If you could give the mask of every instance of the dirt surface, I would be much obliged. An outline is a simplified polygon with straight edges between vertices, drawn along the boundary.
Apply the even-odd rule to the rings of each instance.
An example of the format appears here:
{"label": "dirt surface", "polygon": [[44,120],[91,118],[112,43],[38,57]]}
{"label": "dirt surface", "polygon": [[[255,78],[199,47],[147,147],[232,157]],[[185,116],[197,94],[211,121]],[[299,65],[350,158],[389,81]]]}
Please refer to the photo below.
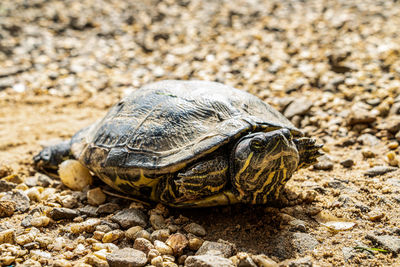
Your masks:
{"label": "dirt surface", "polygon": [[[117,203],[121,210],[131,206],[148,214],[161,213],[170,234],[177,232],[193,239],[185,227],[190,221],[200,224],[207,232],[200,240],[213,241],[224,240],[235,246],[231,261],[237,265],[245,251],[248,266],[262,265],[255,256],[263,254],[282,266],[400,266],[400,172],[399,168],[400,116],[400,38],[398,34],[400,5],[393,1],[247,1],[76,1],[0,1],[0,179],[0,262],[4,265],[23,264],[65,266],[72,264],[108,266],[106,255],[117,249],[135,246],[135,238],[130,238],[125,228],[114,224],[111,229],[122,232],[117,239],[107,242],[97,237],[106,233],[103,228],[74,232],[72,225],[83,224],[92,217],[110,223],[118,210],[103,214],[82,212],[83,207],[97,206],[88,204],[87,189],[74,193],[55,179],[51,183],[33,169],[32,158],[42,147],[70,137],[78,130],[102,117],[111,105],[140,86],[153,81],[168,79],[198,79],[222,82],[257,95],[283,113],[298,127],[324,145],[325,154],[317,165],[297,172],[289,182],[281,202],[270,206],[251,206],[241,205],[191,210],[168,209],[166,213],[161,206],[144,206],[108,195],[105,203]],[[185,247],[183,253],[174,253],[173,258],[164,257],[160,262],[183,265],[187,256],[195,255],[197,249]],[[58,206],[79,211],[74,219],[56,220],[50,211]],[[97,249],[94,243],[114,243],[118,248]],[[144,229],[150,234],[157,229],[153,222],[148,222]],[[326,226],[327,222],[341,222],[345,229]],[[33,218],[41,218],[41,223],[25,223]],[[31,232],[35,236],[27,241],[21,240]],[[151,256],[146,255],[148,264],[156,265]],[[97,181],[89,189],[105,186]],[[28,203],[23,202],[18,194],[30,198]],[[60,244],[56,247],[51,241],[57,239]],[[6,238],[12,229],[11,240]]]}

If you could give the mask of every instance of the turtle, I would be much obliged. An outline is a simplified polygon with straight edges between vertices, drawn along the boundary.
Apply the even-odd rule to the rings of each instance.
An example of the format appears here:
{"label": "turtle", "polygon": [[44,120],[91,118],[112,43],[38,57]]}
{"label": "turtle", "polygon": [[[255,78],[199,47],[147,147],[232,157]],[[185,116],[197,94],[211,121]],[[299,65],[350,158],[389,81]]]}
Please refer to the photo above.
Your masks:
{"label": "turtle", "polygon": [[284,116],[259,98],[249,93],[221,83],[195,80],[165,80],[144,85],[112,106],[104,118],[78,131],[71,139],[45,148],[34,157],[35,166],[40,169],[54,169],[66,158],[75,158],[107,184],[122,193],[175,207],[204,207],[239,203],[264,204],[278,199],[282,189],[295,171],[314,164],[321,153],[315,139],[307,137]]}

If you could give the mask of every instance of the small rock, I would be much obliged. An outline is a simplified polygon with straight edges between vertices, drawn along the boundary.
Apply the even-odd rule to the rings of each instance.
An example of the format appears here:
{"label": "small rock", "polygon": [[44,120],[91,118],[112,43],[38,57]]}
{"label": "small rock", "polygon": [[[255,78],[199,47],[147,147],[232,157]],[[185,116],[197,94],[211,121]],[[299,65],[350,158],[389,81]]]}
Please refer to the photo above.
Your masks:
{"label": "small rock", "polygon": [[87,199],[89,204],[94,206],[98,206],[104,203],[106,199],[106,195],[102,192],[101,188],[98,187],[87,191]]}
{"label": "small rock", "polygon": [[148,254],[150,250],[155,249],[154,245],[148,240],[143,238],[137,238],[134,243],[134,244],[133,248],[139,250],[143,252],[147,255]]}
{"label": "small rock", "polygon": [[188,244],[188,240],[185,235],[178,233],[174,233],[176,234],[173,234],[167,239],[165,243],[173,249],[174,255],[181,255],[183,250]]}
{"label": "small rock", "polygon": [[119,212],[113,216],[112,215],[111,220],[117,223],[123,228],[129,228],[133,226],[138,226],[145,227],[147,224],[147,220],[146,216],[141,210],[137,209],[126,209]]}
{"label": "small rock", "polygon": [[124,236],[124,232],[120,230],[113,230],[103,235],[102,242],[105,243],[110,243],[123,238]]}
{"label": "small rock", "polygon": [[65,208],[54,208],[49,212],[49,216],[54,220],[60,220],[64,219],[71,220],[78,216],[79,216],[79,214],[76,210]]}
{"label": "small rock", "polygon": [[74,208],[78,206],[78,201],[77,197],[70,194],[60,197],[60,203],[63,207],[68,208]]}
{"label": "small rock", "polygon": [[324,155],[318,158],[318,163],[314,164],[313,167],[316,170],[321,170],[328,171],[333,169],[333,163],[331,159],[326,155]]}
{"label": "small rock", "polygon": [[228,259],[219,256],[211,255],[200,255],[196,256],[189,256],[185,261],[185,267],[216,267],[214,266],[223,267],[234,267],[233,262]]}
{"label": "small rock", "polygon": [[36,217],[32,218],[30,223],[31,223],[32,226],[37,227],[46,227],[50,222],[50,218],[45,216],[39,216],[41,217]]}
{"label": "small rock", "polygon": [[385,216],[383,212],[377,211],[376,210],[369,212],[368,215],[367,214],[369,220],[374,222],[379,221]]}
{"label": "small rock", "polygon": [[173,255],[173,251],[171,247],[167,245],[164,242],[157,240],[154,241],[154,246],[156,250],[157,250],[163,255]]}
{"label": "small rock", "polygon": [[399,143],[397,142],[391,142],[388,144],[388,148],[392,150],[394,150],[399,147]]}
{"label": "small rock", "polygon": [[375,166],[375,167],[368,169],[364,174],[370,177],[372,177],[382,175],[388,173],[388,172],[392,172],[398,169],[399,168],[387,166]]}
{"label": "small rock", "polygon": [[10,244],[14,244],[15,238],[15,229],[6,229],[8,230],[1,231],[0,234],[0,244],[6,243]]}
{"label": "small rock", "polygon": [[90,174],[89,170],[78,161],[70,159],[72,160],[67,160],[63,162],[59,165],[59,169],[58,172],[61,180],[64,185],[73,190],[77,191],[81,191],[87,186],[92,184],[92,177]]}
{"label": "small rock", "polygon": [[92,219],[88,219],[85,221],[81,223],[76,223],[71,225],[70,228],[71,232],[75,234],[80,234],[78,233],[86,232],[91,233],[95,231],[96,226],[100,224],[102,222],[98,219],[94,219],[94,218]]}
{"label": "small rock", "polygon": [[259,254],[261,255],[253,255],[252,258],[253,260],[258,266],[263,267],[277,267],[278,265],[275,261],[271,259],[267,256],[263,254]]}
{"label": "small rock", "polygon": [[10,182],[8,182],[4,180],[0,180],[0,192],[8,192],[15,188],[16,188],[17,184]]}
{"label": "small rock", "polygon": [[151,264],[155,266],[163,266],[163,260],[162,256],[157,256],[151,259]]}
{"label": "small rock", "polygon": [[354,164],[354,160],[352,159],[348,159],[344,160],[341,162],[340,163],[343,167],[347,168],[351,168]]}
{"label": "small rock", "polygon": [[154,242],[155,240],[159,240],[165,242],[168,238],[170,235],[170,231],[167,229],[162,229],[154,231],[153,231],[150,236],[150,240]]}
{"label": "small rock", "polygon": [[197,251],[202,245],[204,241],[200,238],[193,236],[195,237],[190,237],[188,241],[188,245],[189,249],[193,251]]}
{"label": "small rock", "polygon": [[116,250],[106,256],[107,261],[110,267],[138,267],[143,266],[146,264],[147,260],[146,254],[141,251],[135,249],[129,248],[124,248],[122,249]]}
{"label": "small rock", "polygon": [[310,110],[313,105],[313,102],[308,100],[307,98],[301,97],[303,98],[298,98],[291,102],[285,110],[284,113],[285,117],[289,118],[287,119],[292,119],[294,116],[299,115],[299,116],[304,115]]}
{"label": "small rock", "polygon": [[373,151],[367,148],[368,149],[363,149],[361,152],[364,158],[365,159],[372,158],[376,157],[376,153]]}
{"label": "small rock", "polygon": [[348,125],[352,126],[358,124],[368,124],[374,122],[375,122],[377,116],[371,112],[366,109],[362,108],[353,108],[351,113],[348,118]]}
{"label": "small rock", "polygon": [[126,229],[125,235],[128,239],[133,240],[135,240],[137,232],[141,231],[142,229],[143,231],[143,227],[139,226],[134,226],[132,227],[127,230]]}
{"label": "small rock", "polygon": [[4,200],[0,201],[0,218],[7,217],[9,217],[13,215],[15,210],[16,206],[15,202],[11,201]]}
{"label": "small rock", "polygon": [[388,235],[376,236],[372,234],[367,234],[366,237],[366,239],[368,239],[375,243],[379,244],[380,245],[385,249],[386,249],[395,254],[399,254],[400,252],[400,238],[395,236]]}
{"label": "small rock", "polygon": [[114,203],[106,203],[99,206],[96,211],[97,214],[111,214],[120,209],[120,206]]}
{"label": "small rock", "polygon": [[10,201],[15,203],[15,208],[17,211],[24,212],[28,210],[29,209],[30,201],[27,195],[23,191],[19,190],[14,190],[16,191],[12,191],[6,192],[6,193],[1,199],[0,197],[0,201]]}
{"label": "small rock", "polygon": [[201,225],[194,223],[190,223],[184,227],[184,230],[189,233],[193,234],[197,236],[204,236],[206,235],[206,231]]}
{"label": "small rock", "polygon": [[313,250],[319,243],[312,235],[305,233],[294,233],[293,236],[293,245],[300,254],[305,253],[305,252]]}
{"label": "small rock", "polygon": [[158,256],[161,256],[161,254],[158,250],[154,249],[150,249],[150,250],[147,255],[149,259],[150,260]]}
{"label": "small rock", "polygon": [[296,259],[292,259],[286,260],[280,263],[279,262],[279,266],[297,267],[312,267],[313,265],[312,260],[310,256],[305,257]]}
{"label": "small rock", "polygon": [[236,253],[238,254],[234,256],[229,259],[234,263],[235,266],[242,267],[257,267],[257,266],[251,257],[247,253],[243,252]]}
{"label": "small rock", "polygon": [[162,216],[158,214],[151,214],[150,217],[150,223],[154,230],[157,230],[166,228],[165,220],[164,220],[163,216]]}
{"label": "small rock", "polygon": [[306,224],[304,221],[297,219],[295,219],[289,222],[290,227],[290,231],[296,232],[295,231],[305,232],[307,231]]}
{"label": "small rock", "polygon": [[196,253],[196,255],[203,255],[210,254],[215,255],[222,256],[227,258],[232,256],[235,250],[235,246],[232,244],[225,242],[227,243],[213,242],[209,241],[205,241]]}
{"label": "small rock", "polygon": [[89,217],[97,217],[97,208],[93,206],[89,205],[87,205],[83,207],[78,209],[80,213]]}
{"label": "small rock", "polygon": [[144,238],[150,240],[150,233],[148,231],[144,230],[142,230],[138,231],[135,235],[135,239],[138,238]]}
{"label": "small rock", "polygon": [[356,254],[355,252],[356,252],[354,248],[350,247],[343,247],[342,250],[343,256],[346,262],[347,262],[353,258]]}
{"label": "small rock", "polygon": [[358,137],[357,140],[360,144],[370,147],[376,146],[380,144],[380,140],[378,138],[371,134],[365,133],[367,134],[363,134]]}

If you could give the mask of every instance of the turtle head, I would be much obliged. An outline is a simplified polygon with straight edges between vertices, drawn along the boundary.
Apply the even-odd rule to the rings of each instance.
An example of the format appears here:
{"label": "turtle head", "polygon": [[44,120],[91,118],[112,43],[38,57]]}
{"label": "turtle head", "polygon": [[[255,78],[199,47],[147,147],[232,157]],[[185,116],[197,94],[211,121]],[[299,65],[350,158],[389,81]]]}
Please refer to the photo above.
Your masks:
{"label": "turtle head", "polygon": [[232,153],[233,167],[231,171],[231,179],[233,187],[233,191],[238,199],[242,202],[257,204],[265,203],[270,200],[278,198],[280,191],[297,168],[299,163],[299,153],[289,130],[284,128],[268,132],[259,132],[250,134],[241,138],[236,145]]}

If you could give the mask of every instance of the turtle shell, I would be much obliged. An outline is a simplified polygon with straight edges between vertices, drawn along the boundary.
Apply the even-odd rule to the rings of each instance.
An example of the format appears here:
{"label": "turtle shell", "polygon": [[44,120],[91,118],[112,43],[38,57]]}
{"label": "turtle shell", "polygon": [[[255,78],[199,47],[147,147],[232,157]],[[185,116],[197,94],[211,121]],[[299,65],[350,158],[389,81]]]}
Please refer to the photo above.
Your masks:
{"label": "turtle shell", "polygon": [[240,137],[247,132],[266,131],[283,127],[289,129],[295,137],[303,134],[298,129],[280,113],[258,98],[248,93],[220,83],[201,81],[178,81],[169,80],[149,84],[135,91],[115,105],[110,110],[102,120],[85,130],[78,132],[77,136],[81,136],[71,140],[79,140],[79,144],[72,145],[72,150],[75,156],[85,163],[91,169],[110,168],[116,171],[121,168],[127,168],[155,175],[174,172],[201,157]]}

